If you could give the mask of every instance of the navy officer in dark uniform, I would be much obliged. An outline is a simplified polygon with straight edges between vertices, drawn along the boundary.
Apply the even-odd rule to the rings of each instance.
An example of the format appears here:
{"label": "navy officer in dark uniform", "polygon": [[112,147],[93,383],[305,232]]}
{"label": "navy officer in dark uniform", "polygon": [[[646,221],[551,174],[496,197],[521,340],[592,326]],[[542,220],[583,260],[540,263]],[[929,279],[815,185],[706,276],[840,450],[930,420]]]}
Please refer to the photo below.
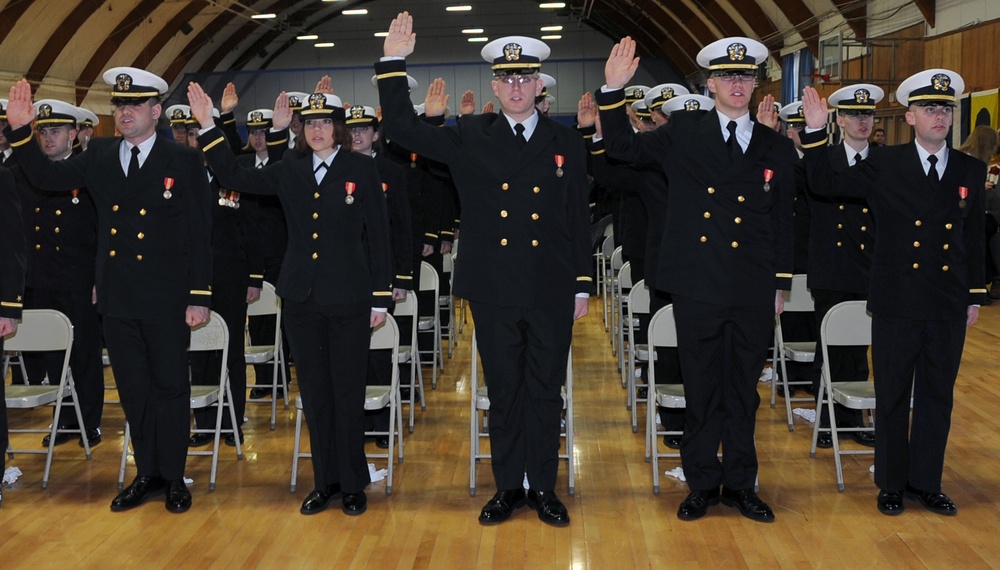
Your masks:
{"label": "navy officer in dark uniform", "polygon": [[86,186],[95,200],[98,219],[96,278],[97,309],[103,316],[104,336],[125,414],[130,426],[138,476],[110,503],[113,512],[135,508],[151,497],[166,495],[166,510],[177,513],[190,509],[191,495],[183,480],[188,438],[190,388],[187,365],[190,328],[208,321],[212,270],[209,189],[199,153],[156,136],[156,123],[161,113],[160,98],[168,86],[160,77],[140,69],[120,67],[108,70],[103,78],[112,88],[115,124],[122,137],[92,139],[87,151],[60,162],[50,162],[32,141],[31,121],[34,117],[29,83],[22,79],[12,87],[8,115],[10,124],[5,133],[32,183],[45,190],[67,192]]}
{"label": "navy officer in dark uniform", "polygon": [[[417,119],[407,98],[405,57],[413,52],[415,41],[410,14],[403,12],[391,23],[384,45],[384,60],[376,64],[384,128],[388,136],[409,149],[448,165],[462,204],[462,253],[455,275],[454,294],[470,301],[490,399],[490,433],[493,472],[499,492],[483,507],[479,520],[486,525],[508,520],[514,509],[528,502],[544,522],[555,525],[569,524],[568,511],[555,494],[562,401],[561,393],[574,320],[585,315],[592,286],[586,174],[586,152],[581,135],[538,113],[533,104],[543,87],[536,74],[550,49],[538,40],[521,37],[496,39],[481,52],[494,68],[493,90],[503,112],[466,116],[453,128],[432,127]],[[427,97],[444,97],[444,82],[436,82],[438,89]],[[526,472],[530,488],[526,495],[522,484]]]}
{"label": "navy officer in dark uniform", "polygon": [[[21,224],[19,199],[16,192],[14,178],[8,170],[0,168],[0,354],[3,353],[4,337],[15,333],[22,312],[25,269],[25,243]],[[2,405],[0,409],[0,448],[8,449],[8,434],[6,406]],[[7,453],[3,453],[3,459],[0,463],[0,474],[5,470]],[[5,382],[0,378],[0,398],[4,398]],[[6,102],[0,105],[0,113],[5,113]],[[0,506],[3,500],[2,489],[0,486]]]}
{"label": "navy officer in dark uniform", "polygon": [[[637,69],[634,40],[627,37],[614,47],[606,65],[606,85],[596,94],[608,155],[640,164],[659,163],[667,176],[670,192],[655,285],[671,294],[677,325],[681,369],[687,404],[680,456],[691,492],[678,508],[678,518],[690,521],[705,516],[708,506],[720,502],[738,508],[745,517],[764,522],[774,521],[773,513],[754,491],[758,466],[754,439],[755,415],[760,401],[756,383],[765,361],[775,315],[782,310],[782,289],[790,288],[793,243],[792,212],[795,155],[791,142],[750,118],[749,106],[758,67],[769,55],[761,43],[742,37],[720,39],[701,50],[696,60],[710,73],[706,84],[717,100],[715,108],[705,114],[675,114],[668,125],[647,133],[633,134],[628,124],[622,90]],[[716,457],[721,443],[723,450],[722,463]]]}
{"label": "navy officer in dark uniform", "polygon": [[[872,316],[872,350],[876,398],[875,481],[880,490],[876,507],[885,515],[898,515],[904,511],[903,495],[920,502],[927,510],[944,515],[957,515],[957,506],[940,490],[957,377],[967,329],[977,322],[980,304],[986,300],[984,272],[984,196],[986,164],[947,145],[955,104],[965,88],[960,74],[946,69],[928,69],[905,79],[896,91],[896,101],[907,107],[906,122],[914,127],[915,140],[909,144],[874,148],[866,159],[848,169],[833,170],[826,141],[827,103],[810,87],[802,95],[807,128],[802,136],[810,188],[815,193],[867,199],[879,231],[871,268],[868,308]],[[911,393],[913,404],[912,429],[910,419]]]}

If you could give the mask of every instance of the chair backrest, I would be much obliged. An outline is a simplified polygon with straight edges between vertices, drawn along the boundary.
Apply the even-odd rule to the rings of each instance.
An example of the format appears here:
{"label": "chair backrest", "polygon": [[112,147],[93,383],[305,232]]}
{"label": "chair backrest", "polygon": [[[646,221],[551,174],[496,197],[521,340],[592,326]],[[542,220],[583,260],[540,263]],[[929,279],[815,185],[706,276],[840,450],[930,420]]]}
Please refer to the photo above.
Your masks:
{"label": "chair backrest", "polygon": [[846,301],[836,305],[828,311],[821,324],[821,338],[824,345],[831,346],[858,346],[871,345],[871,318],[866,309],[866,301],[860,300],[858,301]]}
{"label": "chair backrest", "polygon": [[784,311],[789,312],[812,312],[815,310],[812,296],[807,286],[807,276],[804,274],[797,274],[792,277],[791,290],[783,292],[784,300]]}
{"label": "chair backrest", "polygon": [[605,228],[603,235],[606,237],[613,237],[614,233],[614,225],[609,223]]}
{"label": "chair backrest", "polygon": [[418,314],[418,302],[416,294],[412,291],[407,291],[405,299],[397,300],[395,303],[395,308],[393,314],[397,316],[409,316],[416,317]]}
{"label": "chair backrest", "polygon": [[650,293],[645,284],[644,279],[642,279],[633,284],[628,296],[628,307],[630,314],[647,314],[650,310]]}
{"label": "chair backrest", "polygon": [[254,302],[249,304],[247,308],[247,316],[279,315],[281,308],[281,299],[276,295],[275,286],[268,282],[264,282],[261,290],[260,297]]}
{"label": "chair backrest", "polygon": [[618,282],[619,290],[627,290],[632,288],[634,284],[632,282],[630,262],[625,262],[618,271]]}
{"label": "chair backrest", "polygon": [[[609,259],[612,256],[615,248],[613,236],[609,235],[604,239],[602,244],[601,251],[602,255]],[[609,225],[608,228],[613,227]]]}
{"label": "chair backrest", "polygon": [[673,308],[672,304],[659,309],[652,317],[648,328],[649,345],[656,347],[676,347],[678,343]]}
{"label": "chair backrest", "polygon": [[436,295],[439,291],[439,277],[437,271],[432,265],[425,261],[421,261],[420,276],[420,291],[435,291]]}
{"label": "chair backrest", "polygon": [[226,354],[228,347],[229,332],[228,327],[222,317],[214,311],[210,311],[210,317],[208,322],[196,328],[191,331],[189,352],[223,350],[223,362],[226,362]]}
{"label": "chair backrest", "polygon": [[613,273],[619,271],[623,264],[622,254],[622,250],[621,246],[616,247],[611,255],[611,268]]}
{"label": "chair backrest", "polygon": [[452,254],[448,253],[442,255],[442,272],[446,274],[450,274],[453,270],[453,258]]}
{"label": "chair backrest", "polygon": [[396,322],[392,315],[387,314],[385,322],[377,328],[372,331],[369,350],[378,350],[387,349],[392,350],[394,355],[398,353],[399,343],[399,336],[398,327]]}
{"label": "chair backrest", "polygon": [[15,333],[6,339],[4,349],[8,351],[28,352],[43,351],[64,351],[71,347],[73,339],[73,329],[70,320],[62,312],[46,309],[30,309],[22,311],[22,318]]}

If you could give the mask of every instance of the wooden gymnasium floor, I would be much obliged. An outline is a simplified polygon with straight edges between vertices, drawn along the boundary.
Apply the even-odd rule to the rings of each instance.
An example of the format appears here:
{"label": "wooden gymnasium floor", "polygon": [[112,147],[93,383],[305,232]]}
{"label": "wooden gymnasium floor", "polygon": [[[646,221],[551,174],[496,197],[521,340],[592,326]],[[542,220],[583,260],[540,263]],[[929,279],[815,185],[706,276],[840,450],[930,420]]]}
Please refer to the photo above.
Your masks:
{"label": "wooden gymnasium floor", "polygon": [[[396,470],[394,494],[386,496],[383,482],[368,487],[369,511],[361,517],[346,517],[337,506],[310,518],[298,513],[299,504],[312,487],[311,465],[304,463],[296,494],[288,491],[295,410],[282,412],[276,432],[268,431],[269,406],[249,404],[245,460],[236,462],[232,448],[223,448],[216,492],[207,492],[209,458],[188,458],[187,475],[193,478],[193,508],[186,515],[170,515],[158,500],[126,513],[110,513],[122,441],[123,414],[117,404],[105,406],[104,440],[87,463],[75,442],[57,448],[49,490],[40,489],[43,456],[18,456],[7,465],[18,465],[25,475],[5,495],[0,517],[0,568],[449,568],[709,568],[815,567],[972,568],[1000,566],[1000,543],[994,534],[1000,526],[1000,436],[1000,373],[996,368],[1000,307],[983,307],[980,323],[970,333],[956,393],[957,402],[943,485],[961,510],[955,518],[936,516],[908,501],[905,514],[891,519],[876,512],[870,456],[845,460],[846,492],[837,492],[832,452],[822,450],[818,459],[808,458],[810,426],[798,419],[796,432],[788,433],[782,407],[768,408],[769,387],[761,383],[762,406],[757,419],[761,495],[776,511],[776,524],[755,524],[724,506],[713,507],[702,521],[684,523],[674,516],[686,486],[663,476],[661,494],[652,494],[650,466],[643,460],[643,435],[632,433],[620,383],[601,322],[598,300],[591,300],[592,313],[577,325],[575,339],[576,495],[567,495],[565,462],[560,468],[558,492],[568,507],[573,523],[563,530],[544,525],[526,508],[498,527],[482,527],[475,521],[482,504],[494,493],[489,465],[480,465],[477,497],[468,496],[468,443],[470,327],[466,329],[436,391],[428,390],[428,410],[418,414],[415,433],[406,437],[405,462]],[[48,411],[12,414],[11,425],[24,425],[27,416],[44,423]]]}

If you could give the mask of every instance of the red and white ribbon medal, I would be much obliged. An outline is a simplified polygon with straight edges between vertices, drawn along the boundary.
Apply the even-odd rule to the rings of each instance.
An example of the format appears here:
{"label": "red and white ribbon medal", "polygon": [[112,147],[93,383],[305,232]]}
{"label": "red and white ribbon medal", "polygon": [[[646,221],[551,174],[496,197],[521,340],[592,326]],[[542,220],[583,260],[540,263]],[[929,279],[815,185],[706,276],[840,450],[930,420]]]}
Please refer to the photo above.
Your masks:
{"label": "red and white ribbon medal", "polygon": [[356,188],[356,183],[348,181],[345,185],[345,189],[348,195],[345,198],[345,203],[349,205],[354,204],[354,199],[353,194]]}
{"label": "red and white ribbon medal", "polygon": [[74,205],[79,204],[80,201],[78,197],[79,191],[79,189],[74,189],[71,191],[72,197],[71,201]]}
{"label": "red and white ribbon medal", "polygon": [[555,158],[555,162],[557,166],[556,173],[556,177],[562,177],[564,172],[562,168],[565,162],[565,157],[562,155],[556,154],[554,158]]}
{"label": "red and white ribbon medal", "polygon": [[165,189],[162,196],[166,199],[172,199],[172,194],[171,190],[174,185],[175,181],[173,178],[167,177],[164,180],[164,185]]}
{"label": "red and white ribbon medal", "polygon": [[411,163],[410,164],[410,168],[416,168],[418,156],[417,153],[411,153],[410,156]]}
{"label": "red and white ribbon medal", "polygon": [[766,193],[770,190],[770,186],[769,182],[773,179],[774,171],[770,169],[764,169],[764,182],[763,189]]}
{"label": "red and white ribbon medal", "polygon": [[963,186],[959,186],[959,193],[960,198],[959,205],[960,208],[965,208],[967,204],[966,199],[968,195],[968,188]]}

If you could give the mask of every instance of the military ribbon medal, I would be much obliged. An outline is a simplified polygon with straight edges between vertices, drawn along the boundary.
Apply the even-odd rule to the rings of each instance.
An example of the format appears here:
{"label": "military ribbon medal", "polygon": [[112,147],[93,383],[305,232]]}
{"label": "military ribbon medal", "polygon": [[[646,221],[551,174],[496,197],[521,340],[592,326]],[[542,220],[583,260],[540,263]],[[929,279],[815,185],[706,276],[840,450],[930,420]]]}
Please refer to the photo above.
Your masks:
{"label": "military ribbon medal", "polygon": [[167,176],[164,180],[164,184],[165,190],[163,193],[163,197],[166,199],[172,199],[172,194],[171,190],[174,185],[175,180]]}
{"label": "military ribbon medal", "polygon": [[354,199],[353,194],[357,185],[353,182],[348,181],[345,185],[345,189],[347,193],[345,200],[346,204],[350,205],[354,203]]}
{"label": "military ribbon medal", "polygon": [[74,205],[79,204],[80,199],[79,201],[78,195],[79,193],[79,189],[75,189],[71,191],[72,197],[71,201]]}
{"label": "military ribbon medal", "polygon": [[417,153],[411,153],[410,156],[411,163],[410,164],[410,168],[416,168],[416,162],[418,157]]}
{"label": "military ribbon medal", "polygon": [[770,190],[770,186],[769,181],[773,178],[774,172],[770,169],[764,169],[764,182],[763,189],[766,193]]}
{"label": "military ribbon medal", "polygon": [[555,158],[555,162],[557,166],[556,173],[557,177],[563,177],[563,171],[562,167],[565,162],[565,157],[562,155],[556,154],[554,158]]}
{"label": "military ribbon medal", "polygon": [[383,182],[382,185],[383,192],[387,192],[388,188],[388,186],[387,184]]}
{"label": "military ribbon medal", "polygon": [[960,208],[965,208],[967,204],[966,199],[968,195],[968,188],[960,185],[959,190],[959,194],[960,198],[959,205]]}

